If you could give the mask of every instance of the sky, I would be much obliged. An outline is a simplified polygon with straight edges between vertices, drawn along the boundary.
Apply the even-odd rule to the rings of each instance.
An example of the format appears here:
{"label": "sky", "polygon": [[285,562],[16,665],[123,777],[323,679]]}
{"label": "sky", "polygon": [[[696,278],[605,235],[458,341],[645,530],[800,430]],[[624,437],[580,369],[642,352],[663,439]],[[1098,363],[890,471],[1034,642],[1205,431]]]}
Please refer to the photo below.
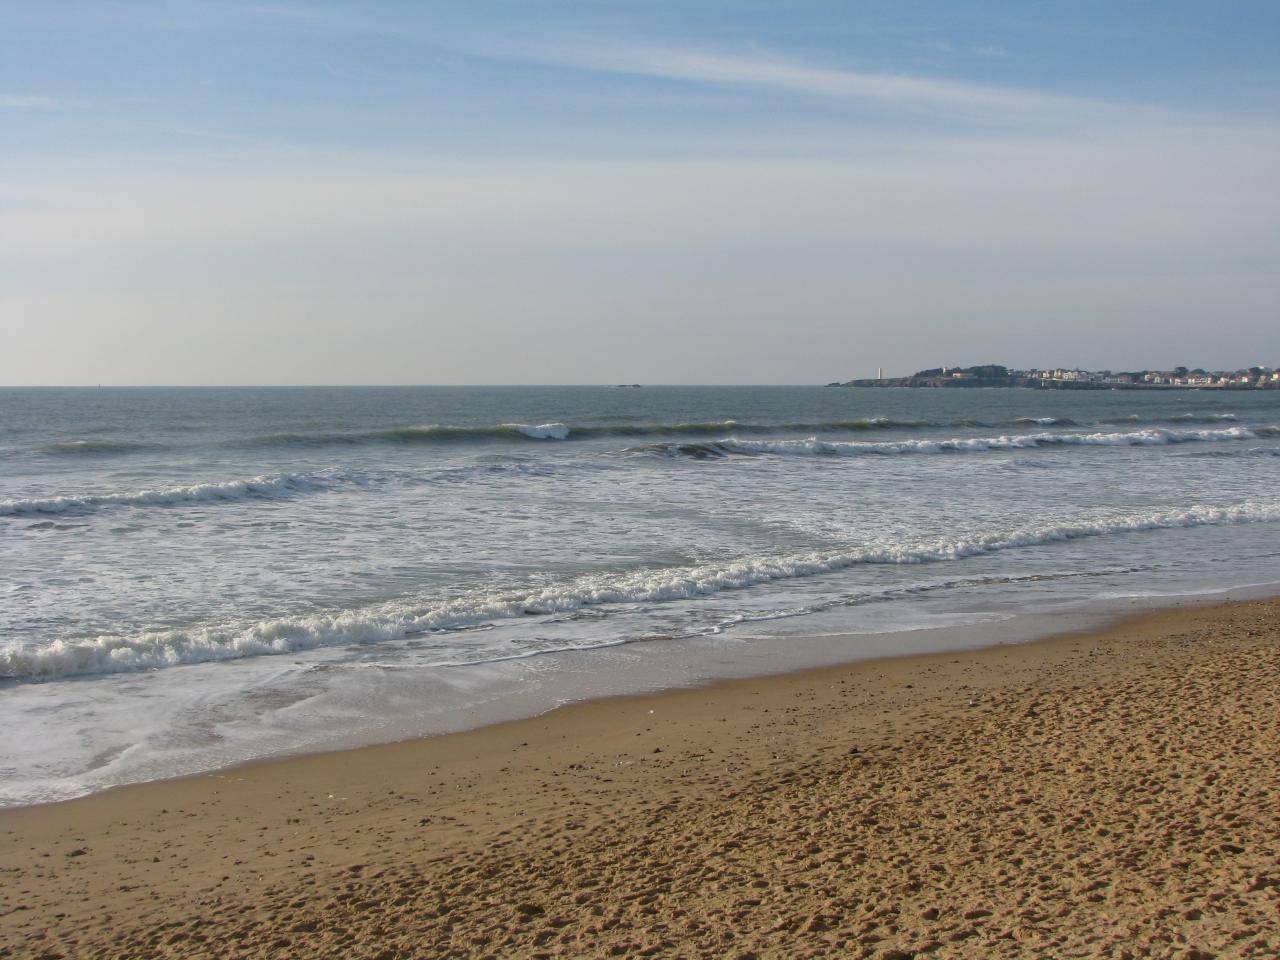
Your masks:
{"label": "sky", "polygon": [[1272,0],[1054,2],[933,0],[674,2],[96,2],[0,2],[0,384],[813,383],[973,363],[1100,368],[1280,366],[1280,5]]}

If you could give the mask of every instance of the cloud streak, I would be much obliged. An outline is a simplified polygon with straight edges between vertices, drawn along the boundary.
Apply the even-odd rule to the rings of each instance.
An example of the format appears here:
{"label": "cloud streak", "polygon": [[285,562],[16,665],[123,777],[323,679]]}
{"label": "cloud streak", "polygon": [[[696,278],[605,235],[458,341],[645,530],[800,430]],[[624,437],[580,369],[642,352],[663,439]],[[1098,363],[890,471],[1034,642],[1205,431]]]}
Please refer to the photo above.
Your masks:
{"label": "cloud streak", "polygon": [[799,94],[849,100],[891,107],[933,111],[962,111],[1039,113],[1102,108],[1104,104],[1086,99],[1018,88],[901,73],[875,72],[824,66],[765,52],[742,54],[681,46],[584,37],[575,40],[521,41],[484,51],[491,55],[561,67],[706,84],[776,90]]}
{"label": "cloud streak", "polygon": [[60,110],[74,105],[72,102],[58,98],[46,96],[5,93],[0,93],[0,109],[35,110]]}

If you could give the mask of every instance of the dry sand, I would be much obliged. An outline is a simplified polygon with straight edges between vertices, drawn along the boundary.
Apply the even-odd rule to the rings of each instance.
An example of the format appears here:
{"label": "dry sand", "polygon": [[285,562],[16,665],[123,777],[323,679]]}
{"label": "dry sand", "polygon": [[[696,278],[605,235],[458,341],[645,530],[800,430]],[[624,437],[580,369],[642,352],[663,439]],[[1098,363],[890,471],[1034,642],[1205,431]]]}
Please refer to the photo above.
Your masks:
{"label": "dry sand", "polygon": [[214,775],[120,789],[88,799],[0,813],[0,957],[424,957],[480,956],[865,957],[1280,957],[1280,601],[1161,613],[1097,634],[969,653],[886,661],[563,708],[544,717],[447,737],[253,765]]}

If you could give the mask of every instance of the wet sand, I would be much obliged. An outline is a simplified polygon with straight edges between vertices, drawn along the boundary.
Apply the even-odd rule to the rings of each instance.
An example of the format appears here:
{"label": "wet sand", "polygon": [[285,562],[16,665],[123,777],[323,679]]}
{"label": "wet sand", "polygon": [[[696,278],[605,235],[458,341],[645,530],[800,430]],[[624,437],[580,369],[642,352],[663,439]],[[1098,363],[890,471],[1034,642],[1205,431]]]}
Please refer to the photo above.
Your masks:
{"label": "wet sand", "polygon": [[0,812],[0,957],[341,957],[346,958],[604,956],[739,957],[1280,957],[1280,600],[1161,612],[1096,633],[967,653],[903,658],[566,707],[539,718],[426,740],[255,764],[211,775],[123,788],[80,800]]}

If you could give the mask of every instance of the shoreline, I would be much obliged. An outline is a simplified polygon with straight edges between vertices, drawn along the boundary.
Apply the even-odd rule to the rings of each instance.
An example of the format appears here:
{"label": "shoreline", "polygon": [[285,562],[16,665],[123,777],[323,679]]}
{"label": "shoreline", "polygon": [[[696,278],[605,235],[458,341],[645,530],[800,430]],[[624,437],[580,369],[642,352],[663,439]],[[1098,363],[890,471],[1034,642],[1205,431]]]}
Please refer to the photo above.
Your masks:
{"label": "shoreline", "polygon": [[[0,956],[268,956],[285,950],[319,956],[802,955],[835,949],[870,958],[929,946],[928,956],[1072,954],[1066,946],[1106,941],[1103,916],[1143,915],[1117,944],[1148,943],[1146,957],[1232,945],[1232,956],[1265,956],[1280,944],[1274,911],[1280,894],[1280,830],[1274,726],[1280,641],[1280,599],[1165,609],[1094,630],[1012,645],[898,657],[571,704],[535,717],[432,738],[253,762],[210,774],[124,786],[91,796],[0,811],[0,945]],[[1058,923],[1027,920],[1027,863],[1055,849],[1072,911]],[[1143,744],[1173,736],[1140,773],[1164,784],[1161,804],[1129,795],[1138,779],[1097,777],[1098,770],[1129,761],[1114,748],[1137,731]],[[1201,773],[1198,751],[1213,754],[1212,804],[1191,793],[1197,821],[1180,830],[1175,797]],[[1099,835],[1066,828],[1068,812],[1128,824]],[[1181,888],[1227,881],[1246,886],[1216,900]],[[1146,849],[1160,884],[1124,858]],[[1163,885],[1197,902],[1175,910]],[[1228,742],[1254,758],[1251,766],[1221,749]],[[1184,678],[1197,678],[1209,693],[1191,697]],[[1061,930],[1041,943],[1026,927]],[[1139,897],[1118,881],[1132,871]],[[1205,738],[1206,717],[1222,729]]]}
{"label": "shoreline", "polygon": [[[639,642],[552,651],[533,657],[515,657],[487,665],[505,673],[491,677],[488,697],[396,718],[364,730],[202,768],[157,774],[103,785],[75,795],[17,803],[0,803],[0,813],[77,801],[132,787],[234,773],[241,768],[474,732],[480,729],[531,720],[558,710],[587,703],[686,690],[714,689],[724,683],[803,674],[816,670],[1033,643],[1114,628],[1129,621],[1164,612],[1280,596],[1280,581],[1263,581],[1191,592],[1141,594],[1071,600],[1053,605],[1031,606],[1012,615],[970,612],[971,618],[943,624],[876,631],[814,630],[813,623],[793,632],[790,620],[774,621],[783,631],[729,638],[723,635],[647,639]],[[437,681],[424,689],[433,699],[448,694],[448,684]]]}

